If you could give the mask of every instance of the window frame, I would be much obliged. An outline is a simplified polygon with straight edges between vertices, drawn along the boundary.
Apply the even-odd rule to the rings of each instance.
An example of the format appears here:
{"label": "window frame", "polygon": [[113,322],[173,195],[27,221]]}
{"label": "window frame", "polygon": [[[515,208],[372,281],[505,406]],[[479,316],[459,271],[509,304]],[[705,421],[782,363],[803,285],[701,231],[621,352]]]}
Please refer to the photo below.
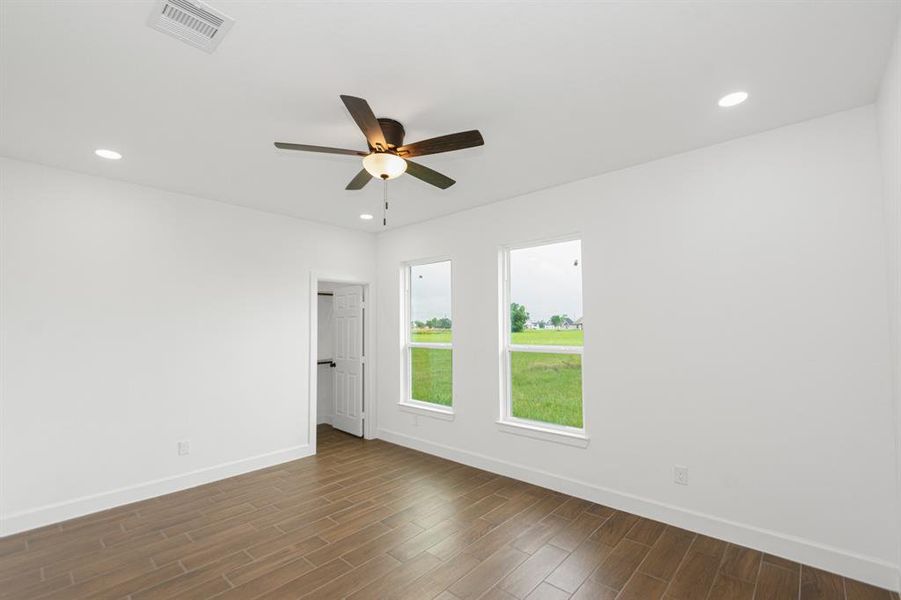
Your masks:
{"label": "window frame", "polygon": [[[584,358],[584,346],[569,346],[513,344],[512,339],[510,307],[512,302],[511,285],[511,253],[516,250],[533,248],[571,241],[583,242],[580,234],[574,234],[565,236],[507,245],[500,248],[499,258],[501,298],[500,307],[500,388],[500,405],[499,418],[496,423],[500,431],[583,448],[587,446],[589,442],[587,417],[585,409]],[[537,421],[514,417],[512,410],[512,390],[513,386],[511,361],[513,352],[524,352],[577,355],[582,356],[582,396],[581,400],[582,414],[582,427],[579,428],[547,422]],[[580,256],[580,263],[584,266],[584,259]]]}
{"label": "window frame", "polygon": [[[453,322],[455,309],[454,304],[454,265],[451,257],[437,256],[403,263],[401,271],[402,315],[401,321],[402,391],[399,406],[401,410],[415,414],[449,420],[454,419],[455,393],[453,359]],[[412,342],[412,267],[434,264],[445,262],[450,264],[451,342]],[[442,349],[451,351],[452,360],[451,375],[451,406],[446,406],[412,398],[412,348]]]}

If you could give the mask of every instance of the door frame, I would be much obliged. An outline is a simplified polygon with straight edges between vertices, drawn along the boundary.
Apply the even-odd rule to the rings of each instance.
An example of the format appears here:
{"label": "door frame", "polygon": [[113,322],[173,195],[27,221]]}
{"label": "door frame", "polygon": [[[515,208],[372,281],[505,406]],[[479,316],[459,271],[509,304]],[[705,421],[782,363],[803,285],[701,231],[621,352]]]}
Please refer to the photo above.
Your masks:
{"label": "door frame", "polygon": [[313,453],[317,453],[318,387],[318,289],[320,281],[348,285],[360,285],[363,289],[364,307],[363,340],[362,348],[365,358],[363,384],[364,412],[363,433],[365,439],[374,439],[377,404],[374,391],[373,376],[375,363],[372,352],[374,335],[373,303],[374,287],[371,281],[320,271],[310,271],[309,320],[310,342],[308,368],[309,390],[309,409],[308,413],[309,425],[309,444]]}

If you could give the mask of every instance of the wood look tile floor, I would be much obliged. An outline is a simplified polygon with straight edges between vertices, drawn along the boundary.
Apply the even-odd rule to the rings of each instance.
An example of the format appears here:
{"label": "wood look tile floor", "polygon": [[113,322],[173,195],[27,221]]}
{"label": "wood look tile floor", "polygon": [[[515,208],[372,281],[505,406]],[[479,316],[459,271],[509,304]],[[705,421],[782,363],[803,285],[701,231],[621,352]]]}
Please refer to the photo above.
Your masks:
{"label": "wood look tile floor", "polygon": [[748,599],[899,600],[898,595],[806,566],[380,441],[364,442],[326,427],[320,428],[318,456],[0,539],[0,599],[270,599],[513,600],[687,600]]}

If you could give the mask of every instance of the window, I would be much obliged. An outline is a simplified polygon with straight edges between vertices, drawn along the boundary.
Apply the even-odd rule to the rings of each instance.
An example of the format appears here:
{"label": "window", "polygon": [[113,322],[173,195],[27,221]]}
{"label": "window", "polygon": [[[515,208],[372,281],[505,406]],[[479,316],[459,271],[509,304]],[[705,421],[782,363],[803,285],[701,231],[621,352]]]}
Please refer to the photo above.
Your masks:
{"label": "window", "polygon": [[528,247],[510,248],[504,252],[504,351],[505,390],[503,395],[501,423],[526,425],[578,436],[583,433],[582,366],[583,339],[582,312],[581,244],[579,239]]}
{"label": "window", "polygon": [[406,397],[402,403],[443,410],[449,412],[452,406],[452,324],[451,261],[442,261],[408,265],[405,270],[406,317],[405,322],[405,359]]}

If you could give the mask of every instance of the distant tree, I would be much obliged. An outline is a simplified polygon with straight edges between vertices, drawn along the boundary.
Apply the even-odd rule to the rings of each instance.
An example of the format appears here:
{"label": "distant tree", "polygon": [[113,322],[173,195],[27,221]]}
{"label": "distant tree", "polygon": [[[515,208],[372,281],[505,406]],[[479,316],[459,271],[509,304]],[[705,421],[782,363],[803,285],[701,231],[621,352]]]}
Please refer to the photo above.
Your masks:
{"label": "distant tree", "polygon": [[422,329],[426,327],[426,323],[422,321],[415,321],[414,324],[414,328],[417,329]]}
{"label": "distant tree", "polygon": [[569,316],[565,314],[558,315],[553,315],[549,318],[549,322],[552,327],[559,328],[565,326],[570,326],[574,324],[573,320]]}
{"label": "distant tree", "polygon": [[539,329],[545,329],[547,325],[546,321],[542,320],[538,322],[537,325]]}
{"label": "distant tree", "polygon": [[447,317],[434,317],[425,322],[425,326],[432,329],[450,329],[452,325],[451,319]]}
{"label": "distant tree", "polygon": [[530,316],[525,307],[515,302],[511,304],[511,328],[512,332],[519,332],[523,331],[524,327]]}

